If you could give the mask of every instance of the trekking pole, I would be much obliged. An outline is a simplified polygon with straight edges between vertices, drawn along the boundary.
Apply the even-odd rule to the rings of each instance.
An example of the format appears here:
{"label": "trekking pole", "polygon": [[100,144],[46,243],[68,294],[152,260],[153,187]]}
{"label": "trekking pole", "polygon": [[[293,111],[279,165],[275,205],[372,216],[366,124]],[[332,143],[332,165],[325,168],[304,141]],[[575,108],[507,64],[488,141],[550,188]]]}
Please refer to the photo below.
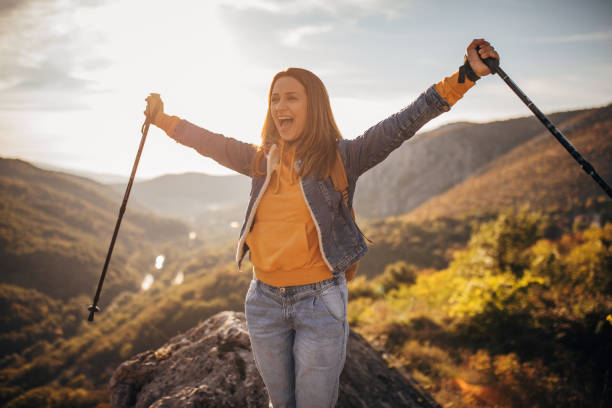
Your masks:
{"label": "trekking pole", "polygon": [[608,195],[612,199],[612,190],[608,184],[598,174],[590,163],[586,161],[580,153],[576,149],[555,126],[535,105],[509,77],[502,69],[499,65],[499,59],[487,58],[482,61],[490,68],[492,74],[499,74],[500,77],[535,115],[581,166],[586,173],[592,176],[592,177]]}
{"label": "trekking pole", "polygon": [[[146,118],[141,128],[142,137],[132,170],[130,178],[124,195],[123,202],[120,209],[119,214],[106,258],[101,276],[99,280],[97,290],[94,297],[93,302],[88,308],[90,312],[88,319],[90,322],[94,320],[94,313],[102,311],[97,305],[112,253],[123,215],[125,211],[137,168],[146,138],[150,124],[157,113],[159,109],[159,105],[153,102],[147,105]],[[155,98],[159,98],[159,94],[150,94]]]}

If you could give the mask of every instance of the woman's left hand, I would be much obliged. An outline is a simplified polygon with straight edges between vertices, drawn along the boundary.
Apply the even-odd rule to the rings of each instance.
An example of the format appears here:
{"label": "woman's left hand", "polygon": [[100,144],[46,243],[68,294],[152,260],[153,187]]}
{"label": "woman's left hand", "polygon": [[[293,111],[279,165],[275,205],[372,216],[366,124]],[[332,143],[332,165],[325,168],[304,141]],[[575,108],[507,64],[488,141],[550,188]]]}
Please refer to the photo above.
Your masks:
{"label": "woman's left hand", "polygon": [[491,73],[490,69],[488,67],[483,61],[485,59],[491,57],[499,60],[499,55],[490,44],[490,43],[483,39],[474,39],[469,45],[466,50],[467,58],[472,69],[479,77],[485,76]]}

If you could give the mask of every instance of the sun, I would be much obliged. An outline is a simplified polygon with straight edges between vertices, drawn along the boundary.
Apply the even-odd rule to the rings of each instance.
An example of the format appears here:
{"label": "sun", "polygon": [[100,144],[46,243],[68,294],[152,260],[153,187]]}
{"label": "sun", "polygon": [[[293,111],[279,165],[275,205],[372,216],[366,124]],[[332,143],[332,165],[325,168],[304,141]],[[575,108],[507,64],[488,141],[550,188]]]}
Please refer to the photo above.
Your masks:
{"label": "sun", "polygon": [[[101,61],[100,66],[79,72],[79,77],[90,82],[95,90],[83,103],[93,112],[87,115],[74,115],[70,125],[73,133],[86,135],[99,157],[112,157],[123,164],[121,168],[112,168],[112,172],[129,173],[128,163],[132,163],[139,127],[144,118],[145,98],[153,91],[161,95],[167,113],[178,116],[206,129],[227,135],[246,142],[257,143],[265,114],[267,85],[273,73],[255,67],[244,59],[239,46],[234,41],[231,30],[224,22],[218,7],[214,2],[177,2],[170,11],[166,2],[152,1],[113,2],[96,8],[80,8],[72,17],[88,32],[96,34],[88,52],[91,58]],[[178,173],[199,167],[204,173],[229,174],[228,170],[210,160],[194,154],[191,150],[169,144],[159,129],[152,127],[137,174],[144,177],[169,173]],[[99,171],[107,171],[115,162],[100,160]],[[93,127],[96,118],[102,119]]]}

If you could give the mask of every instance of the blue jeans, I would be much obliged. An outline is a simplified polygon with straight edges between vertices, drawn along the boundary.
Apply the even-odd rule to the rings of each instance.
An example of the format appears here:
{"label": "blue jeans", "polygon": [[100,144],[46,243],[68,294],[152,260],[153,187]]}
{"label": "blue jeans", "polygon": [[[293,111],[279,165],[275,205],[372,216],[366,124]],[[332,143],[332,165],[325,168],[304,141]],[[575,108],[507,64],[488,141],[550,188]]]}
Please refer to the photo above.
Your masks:
{"label": "blue jeans", "polygon": [[245,314],[255,362],[267,389],[270,399],[270,405],[275,408],[296,407],[300,408],[313,407],[334,407],[338,398],[339,380],[346,358],[346,347],[349,329],[347,318],[347,308],[348,292],[345,278],[342,273],[340,276],[312,284],[284,287],[273,287],[254,278],[251,282],[245,301]]}

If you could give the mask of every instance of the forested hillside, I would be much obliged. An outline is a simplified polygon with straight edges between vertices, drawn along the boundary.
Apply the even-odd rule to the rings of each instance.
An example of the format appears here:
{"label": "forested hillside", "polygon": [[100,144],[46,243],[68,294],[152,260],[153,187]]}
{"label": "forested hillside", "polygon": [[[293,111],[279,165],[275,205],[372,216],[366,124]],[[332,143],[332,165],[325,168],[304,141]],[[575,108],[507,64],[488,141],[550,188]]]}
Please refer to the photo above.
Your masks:
{"label": "forested hillside", "polygon": [[358,277],[350,286],[351,301],[349,306],[350,324],[386,354],[389,363],[408,372],[428,389],[443,406],[476,407],[602,407],[611,405],[610,373],[612,358],[612,224],[577,222],[572,229],[553,239],[546,238],[551,226],[551,218],[540,212],[519,211],[503,213],[493,220],[476,225],[467,246],[463,250],[455,251],[448,267],[439,270],[418,268],[403,261],[388,265],[382,275],[370,280]]}
{"label": "forested hillside", "polygon": [[[109,187],[81,178],[65,174],[42,170],[20,160],[0,159],[0,257],[2,268],[0,282],[35,289],[53,297],[65,300],[77,295],[93,293],[102,268],[118,215],[121,200],[112,200],[116,195]],[[137,288],[143,277],[142,272],[137,269],[143,265],[131,264],[135,254],[142,249],[171,240],[188,240],[187,226],[175,220],[158,217],[138,210],[135,202],[135,208],[128,206],[116,245],[106,285],[105,295],[110,299],[122,290]]]}
{"label": "forested hillside", "polygon": [[249,274],[237,272],[233,263],[234,246],[210,250],[196,237],[189,237],[187,224],[140,211],[137,201],[125,214],[99,304],[102,309],[93,323],[87,322],[87,305],[91,302],[106,254],[121,202],[110,187],[71,175],[42,170],[20,160],[1,159],[0,191],[1,195],[0,242],[1,269],[0,284],[0,406],[28,406],[93,407],[106,400],[105,382],[116,366],[129,355],[165,341],[174,334],[192,327],[198,321],[222,310],[240,310],[243,296],[250,279]]}

